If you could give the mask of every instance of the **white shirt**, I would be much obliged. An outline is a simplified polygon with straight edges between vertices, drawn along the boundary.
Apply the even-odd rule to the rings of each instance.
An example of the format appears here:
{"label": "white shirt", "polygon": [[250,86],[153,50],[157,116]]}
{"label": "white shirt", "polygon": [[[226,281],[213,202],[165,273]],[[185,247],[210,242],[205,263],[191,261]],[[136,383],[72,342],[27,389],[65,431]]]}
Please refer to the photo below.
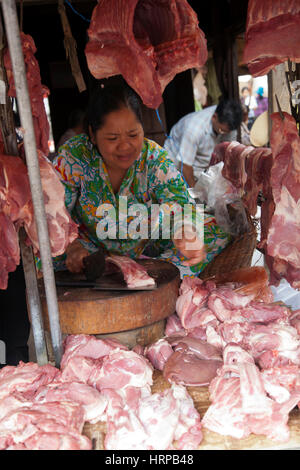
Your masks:
{"label": "white shirt", "polygon": [[217,106],[215,105],[196,112],[190,113],[179,120],[172,128],[169,136],[164,143],[164,147],[168,152],[169,156],[176,164],[180,168],[181,162],[193,167],[195,176],[207,168],[209,164],[215,145],[223,141],[231,141],[237,139],[237,131],[233,131],[227,134],[222,134],[216,135],[213,130],[211,118],[215,112]]}

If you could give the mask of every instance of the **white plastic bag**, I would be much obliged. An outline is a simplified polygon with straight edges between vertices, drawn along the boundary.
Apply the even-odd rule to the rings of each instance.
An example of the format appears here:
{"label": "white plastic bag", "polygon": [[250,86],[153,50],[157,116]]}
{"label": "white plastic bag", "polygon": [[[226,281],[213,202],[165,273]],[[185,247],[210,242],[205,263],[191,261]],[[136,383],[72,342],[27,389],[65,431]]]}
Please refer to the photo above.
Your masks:
{"label": "white plastic bag", "polygon": [[198,202],[206,205],[206,211],[214,214],[217,224],[227,233],[237,236],[249,230],[249,224],[244,206],[237,190],[231,183],[222,176],[223,162],[217,164],[209,167],[207,171],[201,173],[195,186],[189,189],[190,195]]}

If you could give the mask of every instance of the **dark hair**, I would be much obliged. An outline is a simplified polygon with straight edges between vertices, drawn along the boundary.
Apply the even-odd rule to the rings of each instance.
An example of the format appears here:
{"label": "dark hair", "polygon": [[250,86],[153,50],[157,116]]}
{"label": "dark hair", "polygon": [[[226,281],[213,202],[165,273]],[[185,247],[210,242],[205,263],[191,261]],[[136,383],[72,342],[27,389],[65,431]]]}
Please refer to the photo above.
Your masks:
{"label": "dark hair", "polygon": [[142,123],[142,119],[141,100],[137,94],[126,84],[118,85],[113,84],[102,87],[100,85],[92,94],[87,113],[87,125],[90,125],[93,133],[103,126],[106,115],[111,112],[119,110],[125,107],[131,110],[136,116],[139,122]]}
{"label": "dark hair", "polygon": [[244,86],[241,90],[242,94],[243,92],[243,91],[247,90],[250,91],[248,87],[246,86]]}
{"label": "dark hair", "polygon": [[84,122],[85,114],[85,113],[82,109],[78,108],[72,110],[68,118],[68,124],[69,128],[74,128],[80,124]]}
{"label": "dark hair", "polygon": [[217,116],[220,123],[226,123],[229,127],[230,130],[234,130],[238,128],[242,122],[243,114],[242,108],[240,102],[232,100],[226,99],[221,100],[217,106],[216,111]]}

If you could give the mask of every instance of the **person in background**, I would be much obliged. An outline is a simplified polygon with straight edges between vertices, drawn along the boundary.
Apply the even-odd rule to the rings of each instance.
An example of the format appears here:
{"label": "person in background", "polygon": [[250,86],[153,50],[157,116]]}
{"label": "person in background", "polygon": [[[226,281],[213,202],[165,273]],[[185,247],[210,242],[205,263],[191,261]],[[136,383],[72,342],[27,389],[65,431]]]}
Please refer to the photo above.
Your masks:
{"label": "person in background", "polygon": [[218,105],[211,106],[197,112],[190,113],[179,120],[172,128],[169,136],[164,143],[164,147],[167,151],[169,156],[174,162],[178,169],[182,169],[182,173],[189,187],[194,186],[200,173],[204,171],[208,168],[213,150],[216,145],[223,141],[231,141],[237,139],[237,129],[240,125],[242,121],[242,111],[241,104],[233,100],[221,100]]}
{"label": "person in background", "polygon": [[251,145],[250,136],[250,132],[248,126],[248,107],[242,103],[243,117],[241,125],[241,143],[245,145]]}
{"label": "person in background", "polygon": [[241,103],[246,106],[247,106],[248,110],[248,129],[250,130],[253,124],[255,119],[255,115],[254,111],[257,106],[257,102],[255,97],[250,93],[250,89],[247,87],[243,87],[241,91]]}
{"label": "person in background", "polygon": [[256,98],[257,106],[254,111],[255,117],[256,118],[257,117],[264,112],[268,110],[268,98],[266,97],[264,97],[264,88],[262,87],[258,87],[256,94],[257,92]]}
{"label": "person in background", "polygon": [[68,140],[76,135],[78,135],[84,132],[84,122],[85,114],[83,110],[78,108],[79,109],[75,109],[70,113],[68,121],[68,128],[60,138],[57,145],[57,150],[62,145]]}
{"label": "person in background", "polygon": [[[218,227],[214,218],[199,215],[185,182],[174,164],[168,157],[167,151],[155,142],[144,137],[140,97],[125,83],[121,86],[109,85],[97,88],[91,97],[88,109],[86,123],[86,132],[72,138],[59,148],[59,152],[53,163],[65,187],[65,196],[66,206],[79,228],[79,238],[69,245],[65,253],[60,259],[56,258],[54,264],[56,270],[65,269],[75,273],[83,271],[83,259],[103,246],[109,252],[136,258],[141,255],[141,238],[130,235],[131,211],[138,203],[146,212],[140,226],[148,227],[143,247],[145,255],[171,262],[177,266],[182,276],[187,275],[197,275],[213,257],[225,248],[231,238]],[[149,221],[152,230],[152,209],[159,206],[162,211],[162,221],[165,216],[169,217],[174,203],[183,209],[187,204],[191,208],[190,235],[185,232],[185,224],[182,236],[176,238],[177,222],[173,221],[173,229],[167,238],[163,234],[153,237],[149,230]],[[204,226],[204,240],[197,235],[196,224],[198,219]],[[126,211],[122,212],[121,197],[126,199]],[[126,231],[124,236],[121,232],[121,228]],[[182,229],[181,221],[177,228]]]}

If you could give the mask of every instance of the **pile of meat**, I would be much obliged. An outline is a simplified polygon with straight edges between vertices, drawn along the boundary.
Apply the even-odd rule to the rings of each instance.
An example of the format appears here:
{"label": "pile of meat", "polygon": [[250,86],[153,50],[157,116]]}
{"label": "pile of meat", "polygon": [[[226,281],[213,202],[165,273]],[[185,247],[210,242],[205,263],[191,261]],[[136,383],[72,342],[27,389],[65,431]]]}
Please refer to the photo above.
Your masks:
{"label": "pile of meat", "polygon": [[248,64],[249,69],[252,76],[258,76],[266,74],[277,65],[289,59],[294,62],[300,62],[300,53],[299,49],[300,35],[300,4],[298,0],[283,0],[279,1],[269,0],[249,0],[248,5],[245,39],[244,58],[243,56],[244,63]]}
{"label": "pile of meat", "polygon": [[180,449],[196,449],[201,441],[202,435],[200,417],[194,406],[193,401],[183,386],[174,384],[162,393],[151,393],[153,367],[145,357],[124,346],[117,341],[108,339],[103,340],[87,335],[75,335],[66,337],[60,371],[51,365],[39,366],[33,363],[20,363],[17,367],[7,366],[0,371],[0,449],[65,450],[87,450],[92,448],[91,442],[82,432],[84,423],[106,422],[105,449],[123,450]]}
{"label": "pile of meat", "polygon": [[[286,306],[272,303],[272,293],[268,285],[267,274],[263,268],[251,268],[235,272],[231,279],[233,281],[217,284],[211,280],[205,282],[199,279],[183,278],[176,307],[177,313],[168,319],[164,338],[146,348],[144,353],[158,369],[162,370],[165,378],[173,383],[198,386],[209,384],[210,399],[211,403],[201,422],[203,427],[212,431],[237,438],[246,438],[250,433],[264,435],[273,440],[282,442],[289,441],[289,430],[287,425],[289,413],[295,406],[300,405],[300,310],[292,313]],[[244,283],[247,278],[253,281]]]}
{"label": "pile of meat", "polygon": [[[49,95],[49,90],[41,82],[40,70],[38,62],[34,55],[36,52],[36,47],[32,37],[21,32],[20,34],[25,65],[26,70],[26,74],[32,114],[37,147],[43,154],[48,155],[49,151],[48,143],[49,137],[49,124],[43,100]],[[9,86],[8,95],[12,97],[16,97],[16,92],[12,67],[9,50],[7,47],[4,52],[4,65],[6,70]]]}
{"label": "pile of meat", "polygon": [[[0,270],[0,289],[7,289],[8,273],[15,270],[20,261],[20,253],[18,235],[18,230],[23,226],[28,236],[28,243],[32,245],[35,254],[39,254],[39,246],[36,226],[34,218],[33,206],[28,175],[26,166],[20,157],[5,155],[0,154]],[[64,253],[66,248],[78,235],[77,226],[71,219],[64,202],[64,188],[50,161],[39,152],[39,160],[41,177],[50,241],[52,255],[56,256]]]}
{"label": "pile of meat", "polygon": [[261,228],[261,238],[259,246],[264,252],[266,262],[270,272],[270,281],[272,285],[277,285],[283,277],[296,289],[300,289],[300,190],[299,179],[300,157],[300,140],[295,120],[289,113],[283,113],[283,120],[278,112],[271,115],[272,121],[272,129],[270,141],[271,148],[256,148],[249,146],[245,146],[237,142],[224,142],[215,147],[210,164],[213,165],[223,160],[224,166],[221,174],[237,188],[250,214],[254,216],[257,209],[257,199],[260,191],[263,196],[260,224]]}
{"label": "pile of meat", "polygon": [[145,105],[151,108],[157,108],[162,101],[162,94],[166,86],[174,77],[178,73],[188,69],[201,67],[207,61],[207,48],[204,34],[198,25],[197,15],[186,0],[121,0],[115,0],[113,9],[110,0],[100,0],[94,10],[88,31],[89,39],[85,51],[89,69],[93,76],[98,79],[110,77],[116,75],[122,75],[128,84],[139,94]]}

